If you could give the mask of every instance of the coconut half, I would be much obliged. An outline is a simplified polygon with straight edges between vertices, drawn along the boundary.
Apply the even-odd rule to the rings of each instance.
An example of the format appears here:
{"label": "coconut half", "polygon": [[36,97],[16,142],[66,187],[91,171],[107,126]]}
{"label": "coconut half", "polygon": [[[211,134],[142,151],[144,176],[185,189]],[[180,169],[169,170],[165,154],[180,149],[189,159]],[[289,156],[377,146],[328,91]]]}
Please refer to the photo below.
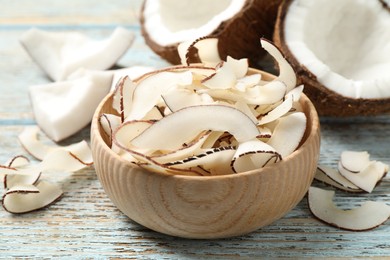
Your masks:
{"label": "coconut half", "polygon": [[283,52],[297,73],[299,82],[305,85],[305,91],[316,107],[320,115],[341,116],[366,115],[373,115],[390,112],[390,10],[388,4],[380,0],[357,1],[353,0],[340,1],[334,0],[290,0],[285,2],[280,6],[275,29],[274,40],[276,44]]}
{"label": "coconut half", "polygon": [[[258,38],[262,36],[270,39],[272,36],[278,6],[282,0],[274,0],[270,1],[262,0],[223,0],[215,1],[203,0],[193,1],[187,0],[183,1],[165,0],[145,0],[142,7],[140,20],[142,33],[147,44],[159,55],[173,64],[180,64],[180,60],[177,48],[178,44],[184,42],[203,37],[214,37],[219,39],[218,47],[221,58],[225,60],[228,54],[235,58],[249,58],[251,65],[256,64],[257,60],[266,53],[258,48]],[[191,59],[196,59],[196,55],[192,55]],[[244,32],[246,37],[240,37]]]}

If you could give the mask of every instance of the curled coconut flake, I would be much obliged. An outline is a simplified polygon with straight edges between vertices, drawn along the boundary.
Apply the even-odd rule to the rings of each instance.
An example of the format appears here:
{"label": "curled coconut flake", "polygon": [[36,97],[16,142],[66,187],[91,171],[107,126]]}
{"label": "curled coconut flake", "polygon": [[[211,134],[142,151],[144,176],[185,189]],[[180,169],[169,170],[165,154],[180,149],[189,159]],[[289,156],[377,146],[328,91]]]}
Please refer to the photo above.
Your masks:
{"label": "curled coconut flake", "polygon": [[168,91],[173,88],[177,88],[181,86],[191,85],[193,79],[191,71],[175,72],[164,71],[159,73],[149,76],[141,81],[136,85],[130,105],[129,111],[127,116],[125,119],[126,121],[142,119],[158,102],[162,95]]}
{"label": "curled coconut flake", "polygon": [[335,192],[314,187],[309,187],[308,197],[309,209],[317,218],[333,226],[343,229],[355,231],[363,231],[372,229],[384,223],[390,216],[390,206],[383,202],[368,201],[364,203],[359,207],[353,209],[347,210],[340,209],[333,203],[333,199]]}
{"label": "curled coconut flake", "polygon": [[189,57],[189,53],[194,50],[196,51],[201,62],[206,66],[215,67],[221,60],[219,55],[218,46],[218,38],[212,38],[202,37],[195,40],[184,41],[179,44],[177,48],[178,52],[181,62],[181,64],[186,65],[190,65]]}
{"label": "curled coconut flake", "polygon": [[105,74],[94,74],[70,81],[59,82],[42,85],[32,86],[29,90],[35,118],[41,129],[54,141],[59,141],[68,137],[77,132],[87,125],[91,120],[94,112],[99,103],[108,92],[112,81],[112,76]]}
{"label": "curled coconut flake", "polygon": [[16,185],[12,187],[4,194],[2,203],[5,210],[11,213],[24,213],[33,211],[47,206],[59,199],[63,192],[60,187],[55,184],[43,181],[40,181],[36,186],[32,185]]}
{"label": "curled coconut flake", "polygon": [[121,122],[124,122],[125,118],[128,116],[128,112],[131,106],[136,85],[128,76],[123,76],[125,77],[120,78],[117,83],[114,91],[112,107],[117,111],[121,118]]}
{"label": "curled coconut flake", "polygon": [[29,159],[24,156],[16,156],[10,160],[5,166],[0,165],[0,174],[3,178],[4,189],[7,189],[16,185],[21,184],[35,184],[41,176],[41,172],[37,169],[29,167],[30,163]]}
{"label": "curled coconut flake", "polygon": [[266,115],[262,116],[258,122],[259,125],[263,125],[271,122],[276,120],[284,115],[290,111],[293,105],[293,97],[292,95],[288,95],[286,99],[280,104],[267,113]]}
{"label": "curled coconut flake", "polygon": [[82,147],[86,145],[86,141],[80,141],[80,142],[65,146],[53,145],[48,145],[39,140],[39,134],[42,134],[38,126],[32,126],[31,127],[27,127],[20,133],[18,137],[20,142],[25,150],[31,155],[37,159],[42,160],[49,153],[55,149],[61,149],[66,150],[71,152],[74,151],[78,151]]}
{"label": "curled coconut flake", "polygon": [[285,83],[287,87],[288,92],[289,91],[296,87],[296,75],[293,69],[290,64],[283,56],[283,55],[279,49],[273,44],[269,41],[264,38],[261,38],[260,42],[262,47],[278,62],[279,70],[279,76],[274,80],[278,80],[281,81]]}
{"label": "curled coconut flake", "polygon": [[[251,140],[260,134],[255,123],[246,115],[242,112],[230,106],[218,105],[202,105],[183,108],[165,117],[152,125],[141,134],[132,140],[132,145],[139,147],[150,149],[173,150],[179,149],[183,144],[192,140],[201,132],[205,130],[226,131],[230,133],[240,142]],[[236,120],[231,120],[232,117]]]}
{"label": "curled coconut flake", "polygon": [[232,159],[231,164],[233,172],[238,173],[260,168],[264,167],[270,163],[275,163],[281,160],[281,156],[276,152],[274,148],[267,144],[259,140],[255,139],[256,140],[252,140],[239,144],[239,145]]}
{"label": "curled coconut flake", "polygon": [[358,187],[342,176],[338,171],[326,166],[322,165],[318,165],[315,176],[314,178],[317,180],[343,191],[352,192],[363,192],[363,190]]}
{"label": "curled coconut flake", "polygon": [[167,107],[169,108],[171,112],[174,112],[185,107],[189,106],[206,105],[215,103],[214,100],[206,99],[205,100],[204,96],[198,94],[191,90],[187,89],[172,89],[166,93],[162,95],[162,98]]}
{"label": "curled coconut flake", "polygon": [[379,180],[384,176],[387,171],[386,165],[380,162],[375,161],[371,161],[364,169],[357,173],[351,172],[345,169],[339,161],[338,168],[340,174],[357,186],[363,190],[370,193],[375,187]]}
{"label": "curled coconut flake", "polygon": [[171,152],[160,154],[150,156],[153,160],[159,163],[164,165],[171,162],[182,160],[189,157],[193,156],[193,155],[201,153],[201,151],[203,146],[208,144],[205,142],[210,142],[210,138],[213,135],[211,131],[204,131],[197,138],[186,144],[183,148]]}
{"label": "curled coconut flake", "polygon": [[220,147],[208,149],[203,150],[199,153],[183,159],[176,161],[172,161],[164,165],[170,167],[174,167],[177,169],[184,169],[193,168],[199,166],[203,169],[205,169],[210,172],[211,175],[223,175],[230,174],[234,173],[230,167],[230,163],[235,152],[234,148],[227,145],[227,147]]}
{"label": "curled coconut flake", "polygon": [[222,63],[222,65],[216,69],[216,72],[207,78],[202,81],[203,85],[210,89],[230,89],[234,87],[236,83],[237,77],[236,77],[234,72],[230,66],[224,65],[227,63]]}
{"label": "curled coconut flake", "polygon": [[5,163],[4,165],[10,168],[18,168],[23,167],[29,164],[30,162],[30,161],[26,156],[22,155],[17,155],[19,156],[15,156]]}
{"label": "curled coconut flake", "polygon": [[370,163],[370,156],[368,152],[366,151],[361,151],[363,152],[357,151],[343,151],[341,154],[340,162],[343,168],[351,172],[356,173],[360,172],[363,169]]}
{"label": "curled coconut flake", "polygon": [[302,112],[296,112],[279,118],[271,137],[267,143],[271,146],[284,158],[285,158],[297,149],[302,139],[306,129],[306,125],[307,121],[305,114]]}
{"label": "curled coconut flake", "polygon": [[49,32],[34,28],[23,34],[21,38],[21,43],[29,54],[38,65],[46,72],[49,77],[55,81],[65,80],[70,74],[81,68],[104,70],[113,66],[122,55],[126,52],[133,42],[134,36],[132,32],[118,26],[114,31],[109,38],[100,41],[92,40],[79,32]]}

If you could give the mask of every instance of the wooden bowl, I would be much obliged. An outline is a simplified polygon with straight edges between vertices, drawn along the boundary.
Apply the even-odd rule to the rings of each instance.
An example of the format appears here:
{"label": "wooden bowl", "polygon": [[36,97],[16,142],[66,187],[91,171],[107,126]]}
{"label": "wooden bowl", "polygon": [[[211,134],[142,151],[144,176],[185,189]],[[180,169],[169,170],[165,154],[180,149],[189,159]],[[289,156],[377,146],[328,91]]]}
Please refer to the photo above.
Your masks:
{"label": "wooden bowl", "polygon": [[[112,105],[112,96],[108,95],[101,103],[95,113],[91,128],[91,140],[94,163],[97,175],[105,191],[114,204],[132,220],[146,227],[156,231],[174,236],[189,238],[202,239],[222,238],[246,234],[269,224],[282,217],[298,204],[306,193],[313,179],[319,155],[320,143],[320,131],[318,115],[313,105],[306,96],[302,95],[300,102],[307,117],[307,128],[303,141],[298,149],[288,157],[276,164],[259,169],[233,175],[215,176],[186,176],[159,174],[147,171],[121,158],[108,147],[108,140],[98,122],[99,116],[103,113],[113,113]],[[275,76],[261,72],[264,78],[271,78]]]}

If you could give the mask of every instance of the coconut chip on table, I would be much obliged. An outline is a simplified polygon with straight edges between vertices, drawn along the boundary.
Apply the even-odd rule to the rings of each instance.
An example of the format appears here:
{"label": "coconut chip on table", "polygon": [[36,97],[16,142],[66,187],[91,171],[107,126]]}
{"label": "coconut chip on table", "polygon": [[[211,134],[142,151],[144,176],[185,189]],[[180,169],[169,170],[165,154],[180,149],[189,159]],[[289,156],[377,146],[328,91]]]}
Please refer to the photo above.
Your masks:
{"label": "coconut chip on table", "polygon": [[[332,226],[347,230],[360,231],[369,230],[377,227],[386,222],[390,215],[390,207],[385,201],[366,201],[362,203],[360,207],[356,207],[347,210],[337,207],[333,201],[334,191],[313,186],[309,189],[308,198],[309,208],[313,215],[322,221]],[[337,169],[322,165],[319,165],[315,176],[315,179],[339,190],[352,194],[367,193],[371,193],[388,172],[389,166],[380,161],[370,160],[370,154],[366,151],[342,151]]]}
{"label": "coconut chip on table", "polygon": [[[235,59],[228,56],[226,61],[221,61],[217,51],[218,39],[202,38],[189,42],[185,42],[178,47],[183,65],[148,73],[134,81],[125,76],[119,81],[112,97],[115,114],[102,114],[99,121],[105,133],[110,138],[110,147],[121,156],[142,167],[169,174],[203,175],[217,175],[238,173],[264,167],[275,163],[288,157],[299,145],[306,129],[306,117],[299,106],[299,98],[304,86],[297,86],[294,72],[277,48],[270,42],[264,39],[259,40],[261,44],[280,64],[280,74],[273,80],[264,79],[260,73],[248,73],[248,59]],[[197,50],[203,64],[187,64],[187,52],[193,49]],[[289,136],[285,136],[289,130]]]}
{"label": "coconut chip on table", "polygon": [[49,145],[38,139],[39,135],[43,135],[36,126],[26,128],[19,136],[19,141],[28,153],[41,161],[37,163],[31,162],[26,156],[20,155],[14,157],[3,165],[0,165],[0,175],[3,179],[4,191],[2,202],[3,208],[10,213],[25,213],[45,207],[58,200],[64,192],[58,184],[44,180],[42,176],[47,176],[67,172],[69,173],[78,171],[90,166],[93,164],[92,154],[88,144],[85,140],[66,146],[61,146],[54,144]]}

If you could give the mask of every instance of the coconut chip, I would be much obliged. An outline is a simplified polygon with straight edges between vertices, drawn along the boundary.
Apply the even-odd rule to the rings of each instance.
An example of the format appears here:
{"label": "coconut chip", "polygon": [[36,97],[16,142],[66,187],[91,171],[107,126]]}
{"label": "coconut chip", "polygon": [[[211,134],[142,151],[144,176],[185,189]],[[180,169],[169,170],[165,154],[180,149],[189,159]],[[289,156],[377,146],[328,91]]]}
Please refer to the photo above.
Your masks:
{"label": "coconut chip", "polygon": [[332,168],[322,165],[318,165],[315,177],[313,177],[317,180],[325,183],[341,190],[349,192],[363,192],[363,190],[358,187],[340,174],[338,171]]}
{"label": "coconut chip", "polygon": [[62,194],[61,188],[55,184],[40,180],[43,174],[51,174],[54,172],[73,172],[78,171],[93,164],[92,153],[86,141],[82,141],[67,146],[51,145],[45,144],[38,139],[39,131],[38,127],[27,127],[18,137],[25,149],[34,156],[42,161],[38,163],[31,163],[27,157],[23,156],[16,156],[10,160],[4,165],[0,165],[0,174],[3,178],[5,193],[3,197],[3,205],[4,209],[12,213],[23,213],[32,211],[46,206],[56,201]]}
{"label": "coconut chip", "polygon": [[5,210],[11,213],[25,213],[33,211],[47,206],[58,200],[63,193],[61,189],[58,185],[44,181],[40,181],[37,185],[16,185],[7,190],[3,197],[2,203]]}
{"label": "coconut chip", "polygon": [[70,74],[81,68],[104,70],[109,68],[114,65],[119,58],[126,52],[131,45],[134,39],[134,34],[123,28],[117,27],[109,38],[99,41],[93,40],[78,32],[49,32],[34,28],[28,31],[22,35],[21,42],[25,49],[37,64],[46,72],[49,77],[55,81],[65,80]]}
{"label": "coconut chip", "polygon": [[[303,87],[291,87],[296,78],[285,64],[280,66],[281,70],[279,77],[272,81],[261,80],[261,75],[256,73],[248,75],[248,59],[237,60],[228,56],[226,61],[215,61],[218,55],[211,53],[216,50],[217,40],[208,38],[180,45],[179,50],[183,63],[187,64],[187,52],[196,48],[203,65],[178,66],[149,73],[133,81],[127,78],[121,78],[113,95],[113,107],[118,113],[114,115],[101,114],[100,122],[105,134],[111,141],[110,147],[122,157],[143,168],[165,174],[211,175],[232,174],[259,168],[279,161],[293,152],[300,144],[306,129],[306,118],[298,103]],[[275,47],[271,47],[266,44],[279,63],[287,63]],[[290,76],[295,77],[287,82],[281,80]],[[218,64],[212,68],[208,67],[211,63]]]}
{"label": "coconut chip", "polygon": [[366,201],[359,207],[353,209],[347,210],[340,209],[334,204],[333,199],[335,192],[314,187],[310,187],[308,194],[309,210],[319,219],[330,225],[343,229],[355,231],[361,231],[373,229],[386,221],[390,216],[390,206],[383,202]]}

